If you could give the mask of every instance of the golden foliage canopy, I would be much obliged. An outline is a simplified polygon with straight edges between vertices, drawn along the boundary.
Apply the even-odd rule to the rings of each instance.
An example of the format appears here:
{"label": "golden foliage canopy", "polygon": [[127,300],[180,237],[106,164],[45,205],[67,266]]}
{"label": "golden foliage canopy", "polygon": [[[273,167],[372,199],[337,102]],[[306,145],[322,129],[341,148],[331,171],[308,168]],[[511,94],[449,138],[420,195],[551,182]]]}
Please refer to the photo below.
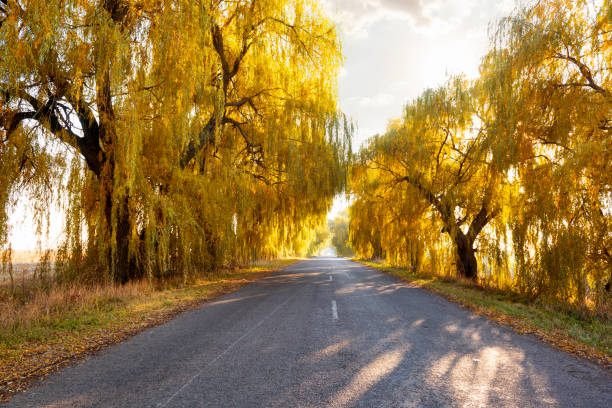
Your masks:
{"label": "golden foliage canopy", "polygon": [[123,281],[140,276],[161,276],[211,268],[219,264],[300,251],[308,247],[309,229],[320,222],[334,195],[343,189],[346,162],[350,148],[351,125],[337,113],[336,80],[342,57],[336,28],[315,1],[282,0],[194,1],[178,0],[0,1],[0,68],[0,152],[3,169],[0,179],[0,238],[6,237],[6,213],[19,193],[28,192],[35,203],[41,203],[41,218],[49,197],[59,190],[67,216],[63,266],[65,276],[89,271],[91,276]]}
{"label": "golden foliage canopy", "polygon": [[581,0],[544,0],[519,10],[500,22],[493,33],[491,51],[483,58],[479,78],[472,81],[454,77],[444,87],[426,91],[407,106],[401,119],[390,124],[386,134],[374,137],[362,151],[351,173],[351,189],[357,198],[351,209],[351,243],[358,255],[365,257],[386,257],[389,261],[440,274],[459,274],[495,286],[580,306],[596,307],[600,312],[608,302],[612,275],[612,115],[612,3]]}

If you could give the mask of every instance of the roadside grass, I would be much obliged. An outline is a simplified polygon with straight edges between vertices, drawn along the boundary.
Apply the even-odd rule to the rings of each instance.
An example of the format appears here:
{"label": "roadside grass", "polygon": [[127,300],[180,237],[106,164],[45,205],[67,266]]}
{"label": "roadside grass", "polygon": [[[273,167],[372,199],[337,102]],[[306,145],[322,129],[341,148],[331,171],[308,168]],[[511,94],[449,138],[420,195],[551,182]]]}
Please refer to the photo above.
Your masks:
{"label": "roadside grass", "polygon": [[594,317],[585,317],[571,311],[562,311],[528,298],[522,297],[515,294],[480,287],[474,283],[431,276],[413,274],[406,268],[396,267],[381,263],[354,259],[356,261],[406,281],[440,295],[498,323],[511,328],[518,333],[532,335],[553,346],[578,356],[594,361],[608,370],[612,370],[612,321]]}
{"label": "roadside grass", "polygon": [[195,308],[205,301],[211,300],[233,291],[270,273],[294,263],[297,259],[287,259],[258,264],[249,268],[219,271],[202,275],[186,283],[179,279],[152,283],[145,281],[132,282],[125,285],[81,285],[41,287],[33,281],[16,290],[21,293],[9,293],[12,289],[7,286],[0,286],[0,401],[6,401],[12,394],[26,389],[32,381],[97,351],[126,339],[146,329],[168,321],[181,312]]}

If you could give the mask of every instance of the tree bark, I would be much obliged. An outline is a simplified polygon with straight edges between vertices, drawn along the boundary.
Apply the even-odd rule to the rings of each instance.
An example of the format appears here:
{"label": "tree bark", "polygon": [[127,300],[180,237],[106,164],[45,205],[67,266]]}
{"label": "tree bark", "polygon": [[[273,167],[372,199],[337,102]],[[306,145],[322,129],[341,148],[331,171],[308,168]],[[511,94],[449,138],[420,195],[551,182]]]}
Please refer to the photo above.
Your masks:
{"label": "tree bark", "polygon": [[373,260],[385,258],[385,255],[384,250],[382,246],[380,234],[379,230],[375,230],[375,232],[371,239],[371,244],[373,249],[372,258]]}
{"label": "tree bark", "polygon": [[[125,196],[117,197],[113,201],[113,176],[100,179],[101,183],[105,184],[105,204],[104,211],[106,223],[106,229],[108,236],[107,258],[108,266],[112,271],[112,278],[114,282],[124,284],[131,280],[141,277],[143,274],[136,261],[130,253],[130,243],[133,224],[133,220],[130,216],[129,197]],[[111,163],[107,163],[108,171],[112,174],[115,166]],[[115,249],[114,254],[110,243],[114,231],[114,237]],[[140,251],[140,246],[138,242],[135,247]],[[135,238],[140,240],[140,237]]]}
{"label": "tree bark", "polygon": [[123,197],[119,205],[118,212],[116,216],[116,223],[115,227],[116,233],[115,278],[116,281],[122,284],[139,277],[139,272],[136,266],[135,260],[130,255],[130,238],[132,226],[132,222],[130,218],[129,209],[129,201],[128,197]]}
{"label": "tree bark", "polygon": [[472,242],[459,230],[455,235],[454,239],[456,254],[456,265],[458,273],[463,277],[473,280],[476,280],[478,275],[478,267]]}

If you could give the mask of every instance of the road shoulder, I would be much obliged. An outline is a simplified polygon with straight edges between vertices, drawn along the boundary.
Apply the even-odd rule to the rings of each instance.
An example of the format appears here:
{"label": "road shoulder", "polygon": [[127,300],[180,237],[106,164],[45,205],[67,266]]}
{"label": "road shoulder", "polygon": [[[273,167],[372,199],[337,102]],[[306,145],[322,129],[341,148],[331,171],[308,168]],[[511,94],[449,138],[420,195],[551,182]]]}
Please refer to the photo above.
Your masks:
{"label": "road shoulder", "polygon": [[0,402],[6,402],[14,394],[26,390],[39,380],[49,375],[123,341],[127,340],[148,329],[166,323],[184,312],[198,308],[205,303],[236,291],[246,285],[283,269],[299,261],[298,259],[274,261],[257,267],[222,271],[216,274],[205,275],[188,283],[183,283],[171,288],[159,288],[141,284],[122,298],[127,291],[114,291],[115,296],[105,296],[110,299],[94,299],[93,304],[78,310],[68,310],[50,318],[39,319],[27,327],[16,328],[12,334],[7,333],[0,346]]}

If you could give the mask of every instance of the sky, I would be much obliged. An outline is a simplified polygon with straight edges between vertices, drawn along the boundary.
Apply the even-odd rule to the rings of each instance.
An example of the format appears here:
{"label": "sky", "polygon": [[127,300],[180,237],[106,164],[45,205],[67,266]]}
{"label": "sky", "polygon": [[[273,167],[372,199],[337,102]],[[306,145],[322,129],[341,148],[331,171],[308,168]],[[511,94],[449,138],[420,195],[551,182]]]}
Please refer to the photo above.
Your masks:
{"label": "sky", "polygon": [[[487,51],[489,24],[511,12],[514,0],[321,0],[323,5],[339,24],[343,40],[344,65],[339,80],[340,109],[355,121],[358,126],[354,141],[356,150],[368,137],[385,131],[388,121],[400,117],[404,105],[427,88],[440,86],[449,75],[462,73],[470,77],[477,76],[480,59]],[[12,229],[10,241],[14,249],[35,249],[37,238],[26,208],[20,206],[10,218]],[[338,196],[327,218],[332,218],[348,207],[349,203],[344,196]],[[52,223],[49,236],[51,242],[56,240],[61,230],[61,223]],[[42,241],[43,248],[49,244]]]}
{"label": "sky", "polygon": [[[325,0],[327,9],[339,23],[343,39],[344,64],[339,81],[340,109],[357,123],[358,129],[353,142],[356,150],[371,136],[384,132],[389,121],[401,116],[404,105],[426,89],[442,85],[450,75],[465,74],[469,79],[477,76],[481,57],[488,51],[490,25],[511,12],[514,6],[514,0]],[[327,218],[333,218],[350,204],[344,197],[337,197]]]}

